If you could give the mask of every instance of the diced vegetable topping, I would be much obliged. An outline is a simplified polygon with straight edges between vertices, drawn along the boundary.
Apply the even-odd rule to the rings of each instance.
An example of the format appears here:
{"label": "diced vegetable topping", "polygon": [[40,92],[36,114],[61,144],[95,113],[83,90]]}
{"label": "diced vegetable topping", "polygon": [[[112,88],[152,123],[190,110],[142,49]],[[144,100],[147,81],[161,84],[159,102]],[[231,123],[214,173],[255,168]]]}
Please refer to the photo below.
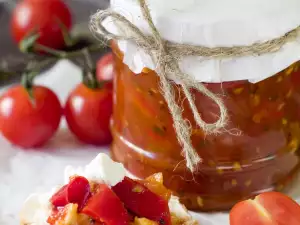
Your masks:
{"label": "diced vegetable topping", "polygon": [[157,225],[159,224],[155,221],[150,220],[145,218],[138,218],[136,216],[133,222],[133,225]]}
{"label": "diced vegetable topping", "polygon": [[73,203],[78,205],[78,210],[82,209],[91,194],[89,182],[86,178],[79,176],[77,176],[72,178],[68,184],[62,187],[57,193],[53,195],[50,201],[55,207],[62,207],[68,204],[69,203]]}
{"label": "diced vegetable topping", "polygon": [[52,211],[52,215],[48,218],[48,223],[52,225],[57,225],[66,220],[71,221],[77,220],[78,225],[87,225],[91,220],[93,224],[118,225],[142,224],[145,225],[171,225],[171,217],[168,202],[172,193],[163,186],[163,178],[162,174],[156,174],[144,180],[135,181],[127,177],[121,182],[111,188],[105,184],[91,183],[85,178],[80,176],[71,177],[69,184],[64,186],[54,194],[50,200],[54,207]]}
{"label": "diced vegetable topping", "polygon": [[86,214],[98,222],[102,222],[108,225],[129,225],[130,219],[128,213],[120,199],[117,196],[107,185],[103,184],[99,184],[98,188],[96,192],[88,201],[85,207],[83,208],[82,213]]}
{"label": "diced vegetable topping", "polygon": [[59,191],[54,194],[50,200],[51,203],[56,207],[62,207],[68,204],[67,192],[68,186],[69,185],[66,185],[62,187]]}
{"label": "diced vegetable topping", "polygon": [[77,212],[78,208],[77,204],[67,204],[65,207],[58,210],[53,211],[51,216],[48,218],[47,223],[51,225],[76,225],[77,223],[78,216]]}
{"label": "diced vegetable topping", "polygon": [[154,174],[148,177],[144,180],[140,180],[139,183],[141,183],[147,187],[150,190],[156,194],[160,196],[166,200],[169,201],[170,198],[172,193],[171,192],[171,191],[166,188],[163,184],[163,177],[162,173],[156,173],[158,174]]}
{"label": "diced vegetable topping", "polygon": [[153,220],[157,222],[162,225],[171,225],[171,220],[170,213],[167,200],[151,191],[144,185],[127,177],[125,177],[123,181],[112,187],[112,189],[125,205],[128,209],[135,213],[137,216],[144,217],[148,219]]}

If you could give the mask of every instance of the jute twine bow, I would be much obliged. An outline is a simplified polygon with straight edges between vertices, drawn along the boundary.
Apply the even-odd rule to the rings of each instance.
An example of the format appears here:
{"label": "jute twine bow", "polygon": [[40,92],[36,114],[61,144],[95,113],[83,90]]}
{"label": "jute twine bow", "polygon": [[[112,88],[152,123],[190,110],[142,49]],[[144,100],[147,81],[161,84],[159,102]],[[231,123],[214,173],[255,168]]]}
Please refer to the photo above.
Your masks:
{"label": "jute twine bow", "polygon": [[[101,10],[92,16],[90,26],[93,33],[102,35],[108,39],[131,41],[135,43],[147,53],[151,56],[153,61],[156,62],[156,70],[160,80],[161,88],[161,92],[165,99],[174,122],[174,126],[178,140],[183,149],[183,153],[185,157],[187,166],[191,172],[194,172],[198,163],[202,161],[191,143],[191,130],[188,122],[182,117],[182,108],[176,103],[174,91],[170,78],[174,78],[180,84],[191,109],[196,123],[203,130],[205,134],[215,134],[220,133],[227,123],[228,115],[227,110],[221,98],[210,91],[202,84],[196,81],[190,76],[181,71],[179,67],[179,60],[185,56],[196,56],[220,58],[224,58],[254,55],[259,55],[279,51],[284,44],[290,41],[295,40],[299,32],[299,27],[279,38],[261,43],[257,43],[249,46],[223,47],[210,48],[202,46],[197,46],[175,43],[163,40],[159,32],[156,28],[151,17],[149,8],[146,4],[146,0],[138,0],[145,21],[147,21],[152,33],[152,36],[145,35],[141,30],[123,16],[111,10]],[[218,120],[213,123],[206,123],[201,117],[196,106],[192,95],[190,91],[191,88],[195,89],[212,100],[219,107],[220,113]],[[113,18],[122,29],[122,35],[113,34],[106,29],[102,24],[107,17]]]}

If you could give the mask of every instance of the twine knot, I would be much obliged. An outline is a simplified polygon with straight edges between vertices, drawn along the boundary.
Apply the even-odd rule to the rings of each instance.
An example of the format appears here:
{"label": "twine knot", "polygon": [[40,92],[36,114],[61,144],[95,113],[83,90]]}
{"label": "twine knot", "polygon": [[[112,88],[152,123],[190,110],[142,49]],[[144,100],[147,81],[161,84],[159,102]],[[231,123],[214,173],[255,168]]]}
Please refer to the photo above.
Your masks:
{"label": "twine knot", "polygon": [[[175,78],[181,87],[188,102],[192,112],[196,124],[203,130],[205,134],[215,134],[220,133],[227,124],[228,116],[227,110],[222,99],[210,91],[201,83],[194,80],[194,78],[183,72],[179,66],[179,60],[185,56],[196,56],[220,58],[238,57],[248,55],[259,55],[279,51],[284,44],[297,38],[299,33],[299,27],[279,38],[262,43],[256,43],[250,46],[222,47],[210,48],[203,46],[197,46],[185,44],[173,43],[162,39],[160,34],[154,24],[148,7],[145,0],[138,0],[141,11],[150,28],[152,35],[150,36],[145,35],[140,29],[120,14],[115,12],[110,9],[104,10],[99,10],[91,19],[90,27],[93,33],[102,35],[108,39],[132,41],[149,55],[156,64],[156,72],[160,79],[161,92],[164,97],[167,104],[174,123],[174,128],[179,142],[183,148],[182,152],[186,160],[186,164],[190,171],[194,172],[197,166],[202,160],[194,149],[190,139],[191,137],[191,130],[188,122],[183,118],[182,109],[176,102],[173,88],[171,78]],[[196,106],[192,95],[190,89],[194,89],[211,99],[219,108],[220,113],[218,120],[213,123],[206,123],[202,118]],[[104,20],[109,17],[116,21],[116,25],[123,29],[120,35],[114,34],[108,31],[102,24]]]}

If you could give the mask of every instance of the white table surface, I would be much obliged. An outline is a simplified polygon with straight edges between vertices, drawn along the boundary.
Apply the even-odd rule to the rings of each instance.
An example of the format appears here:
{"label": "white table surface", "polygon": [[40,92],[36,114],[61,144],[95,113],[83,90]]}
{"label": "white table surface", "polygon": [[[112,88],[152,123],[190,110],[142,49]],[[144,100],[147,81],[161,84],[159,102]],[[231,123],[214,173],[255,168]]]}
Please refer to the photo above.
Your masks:
{"label": "white table surface", "polygon": [[[55,136],[42,150],[36,151],[24,151],[13,146],[0,137],[0,213],[0,225],[18,225],[18,213],[22,203],[31,192],[41,192],[48,191],[54,186],[63,182],[63,170],[66,165],[72,165],[77,166],[86,164],[100,152],[107,152],[109,148],[105,147],[101,148],[97,147],[82,145],[76,141],[66,128],[65,121],[62,121],[61,128]],[[58,94],[61,101],[64,102],[70,90],[81,81],[81,73],[80,69],[68,61],[65,60],[60,62],[50,70],[36,79],[36,83],[42,84],[52,88]],[[224,213],[218,213],[216,214],[193,214],[194,217],[199,220],[202,225],[229,225],[228,219],[228,215]],[[290,194],[296,198],[300,195],[300,190],[296,188]],[[5,88],[0,91],[0,93],[6,89]]]}

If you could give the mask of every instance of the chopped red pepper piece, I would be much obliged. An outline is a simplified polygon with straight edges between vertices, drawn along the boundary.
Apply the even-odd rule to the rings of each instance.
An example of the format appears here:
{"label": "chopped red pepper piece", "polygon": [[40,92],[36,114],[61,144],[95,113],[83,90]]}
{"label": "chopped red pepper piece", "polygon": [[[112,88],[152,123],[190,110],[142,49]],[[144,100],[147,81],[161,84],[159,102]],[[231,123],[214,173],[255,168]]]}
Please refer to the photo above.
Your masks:
{"label": "chopped red pepper piece", "polygon": [[51,197],[50,202],[56,207],[60,207],[64,206],[68,204],[68,200],[67,195],[68,184],[64,186],[60,189]]}
{"label": "chopped red pepper piece", "polygon": [[144,217],[148,219],[157,221],[160,225],[171,225],[171,218],[167,200],[154,193],[142,184],[127,177],[125,177],[123,181],[112,187],[112,189],[125,205],[127,208],[139,216]]}
{"label": "chopped red pepper piece", "polygon": [[129,225],[130,219],[128,213],[120,199],[117,196],[107,185],[103,184],[99,184],[97,191],[88,201],[85,207],[83,208],[82,213],[87,215],[98,222],[102,222],[109,225]]}
{"label": "chopped red pepper piece", "polygon": [[78,205],[78,210],[80,211],[83,207],[91,194],[89,182],[86,178],[79,176],[75,176],[77,177],[72,178],[69,183],[61,188],[57,193],[53,195],[50,201],[55,207],[62,207],[68,204],[69,203],[73,203]]}

